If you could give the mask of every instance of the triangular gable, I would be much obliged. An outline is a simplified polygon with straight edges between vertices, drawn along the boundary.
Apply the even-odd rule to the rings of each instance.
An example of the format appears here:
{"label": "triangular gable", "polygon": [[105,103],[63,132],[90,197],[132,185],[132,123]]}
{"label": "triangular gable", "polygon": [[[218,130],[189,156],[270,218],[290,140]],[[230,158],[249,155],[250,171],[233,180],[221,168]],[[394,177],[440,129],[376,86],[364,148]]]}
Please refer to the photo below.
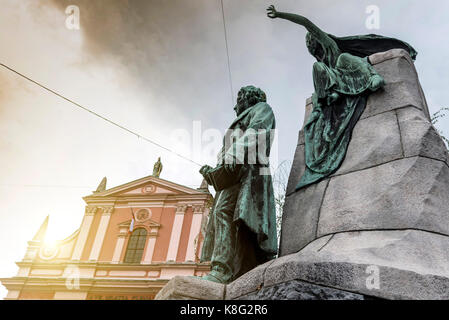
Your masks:
{"label": "triangular gable", "polygon": [[87,197],[116,197],[125,196],[152,195],[167,195],[174,194],[172,195],[199,194],[204,194],[204,192],[178,184],[152,176],[148,176],[101,192],[93,193]]}
{"label": "triangular gable", "polygon": [[133,195],[152,194],[179,194],[178,190],[172,190],[157,184],[150,182],[140,187],[133,189],[120,193],[120,195]]}

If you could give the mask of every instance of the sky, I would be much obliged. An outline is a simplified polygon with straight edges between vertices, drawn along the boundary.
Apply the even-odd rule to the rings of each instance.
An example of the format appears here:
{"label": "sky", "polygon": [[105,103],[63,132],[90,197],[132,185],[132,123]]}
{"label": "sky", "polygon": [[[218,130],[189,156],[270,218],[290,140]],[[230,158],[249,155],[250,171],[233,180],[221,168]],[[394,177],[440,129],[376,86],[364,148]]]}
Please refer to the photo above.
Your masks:
{"label": "sky", "polygon": [[[449,81],[449,46],[444,38],[449,32],[449,2],[444,0],[423,1],[415,0],[376,1],[352,0],[337,1],[323,0],[223,0],[232,84],[232,92],[230,87],[224,30],[220,0],[0,0],[2,7],[0,14],[0,62],[18,71],[109,119],[201,164],[214,165],[215,151],[221,144],[220,137],[235,117],[233,100],[240,87],[251,84],[263,89],[275,113],[277,130],[276,163],[292,162],[298,131],[302,125],[305,101],[313,91],[311,68],[314,61],[305,47],[305,29],[288,21],[267,19],[265,8],[272,3],[279,10],[305,15],[325,31],[338,36],[375,33],[398,38],[412,44],[419,53],[416,65],[431,113],[447,105]],[[94,191],[104,176],[108,177],[108,187],[116,186],[151,174],[154,162],[161,156],[164,167],[160,178],[197,188],[202,179],[197,165],[134,136],[38,87],[0,66],[0,220],[2,228],[0,235],[0,277],[14,276],[18,269],[14,262],[22,260],[27,244],[48,214],[50,217],[48,235],[50,239],[63,239],[78,228],[83,217],[85,204],[82,198]],[[75,4],[80,10],[80,30],[67,29],[65,8]],[[379,7],[380,29],[369,30],[365,23],[370,14],[365,11],[370,4]],[[439,124],[440,129],[449,134],[449,120],[442,119]],[[0,298],[6,294],[6,289],[0,287]]]}

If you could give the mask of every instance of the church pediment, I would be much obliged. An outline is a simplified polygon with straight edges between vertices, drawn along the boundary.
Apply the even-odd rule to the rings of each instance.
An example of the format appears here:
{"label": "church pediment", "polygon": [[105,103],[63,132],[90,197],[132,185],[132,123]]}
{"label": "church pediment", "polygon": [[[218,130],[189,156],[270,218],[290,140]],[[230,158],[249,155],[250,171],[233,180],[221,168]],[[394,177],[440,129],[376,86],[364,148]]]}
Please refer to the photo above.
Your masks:
{"label": "church pediment", "polygon": [[121,195],[133,195],[152,194],[177,194],[178,192],[169,189],[164,187],[150,182],[140,187],[121,193]]}
{"label": "church pediment", "polygon": [[185,195],[204,194],[204,192],[165,180],[153,176],[149,176],[144,178],[127,183],[110,189],[99,192],[95,192],[87,197],[122,197],[137,196],[160,195]]}

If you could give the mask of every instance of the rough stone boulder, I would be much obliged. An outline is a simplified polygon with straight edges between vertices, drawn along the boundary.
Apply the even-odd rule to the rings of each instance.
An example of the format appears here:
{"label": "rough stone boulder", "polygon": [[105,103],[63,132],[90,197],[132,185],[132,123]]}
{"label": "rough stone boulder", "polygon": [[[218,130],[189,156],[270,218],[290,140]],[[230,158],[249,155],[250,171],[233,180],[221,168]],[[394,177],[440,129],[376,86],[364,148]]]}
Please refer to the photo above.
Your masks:
{"label": "rough stone boulder", "polygon": [[[448,155],[444,142],[430,122],[428,110],[413,63],[408,54],[402,50],[393,50],[370,57],[375,68],[386,80],[385,88],[371,95],[364,112],[354,129],[345,160],[339,170],[329,178],[298,192],[293,192],[305,168],[303,131],[301,130],[292,170],[289,179],[287,194],[283,217],[280,254],[284,255],[296,252],[315,239],[331,234],[352,231],[416,229],[440,234],[449,235],[449,178]],[[310,113],[311,104],[306,107]]]}
{"label": "rough stone boulder", "polygon": [[181,276],[175,276],[159,291],[154,300],[223,300],[225,296],[225,285],[209,281],[206,281],[195,277]]}

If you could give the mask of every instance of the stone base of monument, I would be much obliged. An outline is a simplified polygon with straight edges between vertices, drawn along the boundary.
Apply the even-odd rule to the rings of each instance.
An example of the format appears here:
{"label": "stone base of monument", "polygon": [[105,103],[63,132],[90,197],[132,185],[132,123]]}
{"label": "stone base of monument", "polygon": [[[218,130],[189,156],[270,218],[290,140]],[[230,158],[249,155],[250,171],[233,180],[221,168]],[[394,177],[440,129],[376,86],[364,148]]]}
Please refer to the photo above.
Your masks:
{"label": "stone base of monument", "polygon": [[156,296],[154,300],[223,300],[225,297],[225,285],[193,277],[181,276],[176,276],[167,283]]}
{"label": "stone base of monument", "polygon": [[[257,267],[226,286],[204,282],[184,283],[178,279],[170,281],[165,296],[174,298],[219,299],[396,299],[449,299],[449,155],[442,139],[431,123],[428,109],[413,62],[405,50],[396,49],[370,56],[370,61],[387,82],[384,88],[370,95],[366,108],[354,129],[344,162],[334,174],[318,183],[295,192],[295,187],[305,169],[304,150],[304,133],[301,129],[289,179],[283,215],[279,258]],[[306,109],[305,121],[313,108],[309,99]],[[199,293],[188,294],[189,290]]]}
{"label": "stone base of monument", "polygon": [[256,300],[311,300],[315,299],[326,300],[358,300],[378,298],[385,299],[449,299],[449,237],[417,230],[396,230],[394,231],[372,231],[348,232],[325,236],[314,241],[297,253],[284,256],[257,267],[226,286],[212,282],[188,277],[174,277],[155,297],[160,300],[223,300],[233,300],[237,299]]}
{"label": "stone base of monument", "polygon": [[297,253],[284,256],[256,268],[227,286],[225,299],[361,299],[372,298],[395,299],[449,299],[449,266],[448,237],[416,230],[404,230],[402,231],[373,231],[351,232],[325,236],[314,241]]}
{"label": "stone base of monument", "polygon": [[155,300],[257,300],[359,300],[372,299],[372,297],[365,295],[356,293],[327,286],[324,286],[296,279],[280,282],[271,286],[267,286],[254,280],[263,278],[263,274],[258,274],[265,269],[257,268],[257,270],[249,273],[243,277],[228,285],[219,284],[209,281],[195,279],[191,277],[177,276],[170,280],[166,286],[156,295]]}

